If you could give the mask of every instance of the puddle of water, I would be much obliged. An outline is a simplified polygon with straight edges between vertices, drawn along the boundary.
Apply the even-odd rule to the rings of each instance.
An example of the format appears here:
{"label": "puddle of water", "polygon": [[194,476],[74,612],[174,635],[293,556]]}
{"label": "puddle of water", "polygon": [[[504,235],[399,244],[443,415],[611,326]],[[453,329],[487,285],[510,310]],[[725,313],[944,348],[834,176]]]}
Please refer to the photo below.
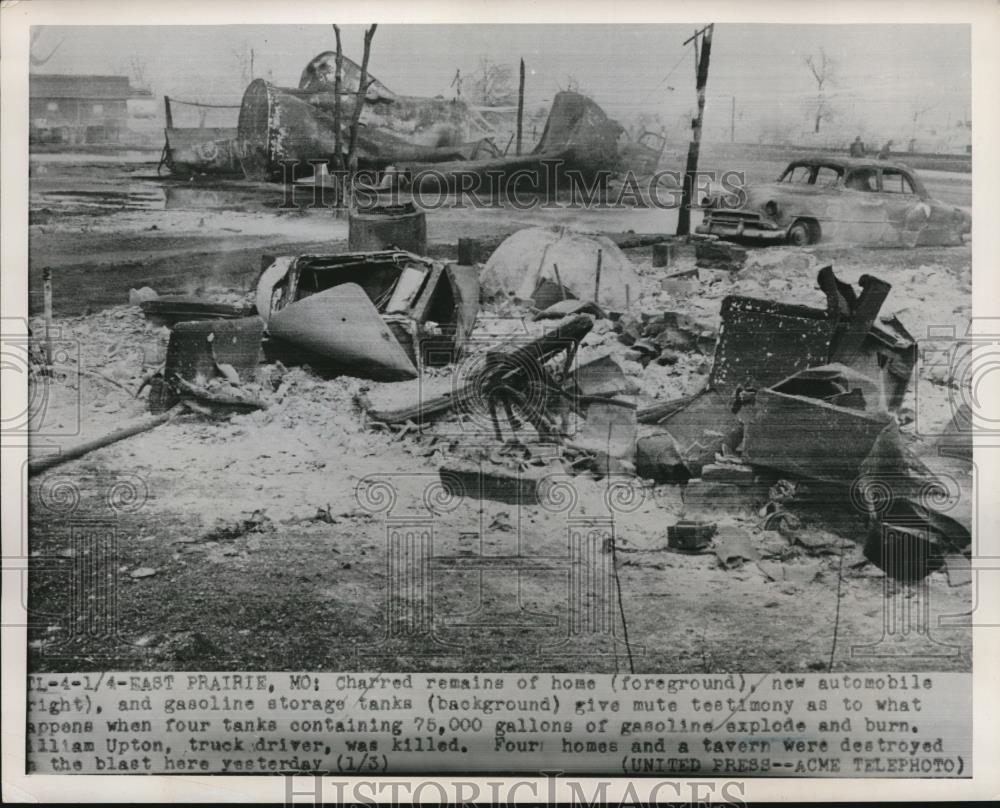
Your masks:
{"label": "puddle of water", "polygon": [[121,210],[163,210],[165,206],[165,195],[162,188],[151,184],[147,186],[133,186],[121,191],[113,190],[77,190],[67,189],[35,192],[31,194],[31,209],[49,208],[60,212],[99,213]]}
{"label": "puddle of water", "polygon": [[[31,208],[36,211],[44,208],[55,214],[101,214],[119,211],[233,211],[274,214],[284,197],[281,184],[271,185],[228,183],[223,188],[204,185],[147,182],[130,184],[121,190],[104,188],[37,190],[31,194]],[[524,211],[508,205],[501,207],[473,208],[451,196],[439,209],[427,211],[428,222],[435,231],[434,236],[448,238],[461,232],[463,224],[479,225],[486,224],[515,229],[522,227],[564,225],[585,231],[656,233],[673,233],[676,227],[677,211],[654,208],[583,208],[564,205],[549,209],[539,207]],[[332,219],[347,219],[343,211],[306,208],[303,212],[313,216],[326,214]],[[701,211],[692,211],[692,228],[701,222]]]}

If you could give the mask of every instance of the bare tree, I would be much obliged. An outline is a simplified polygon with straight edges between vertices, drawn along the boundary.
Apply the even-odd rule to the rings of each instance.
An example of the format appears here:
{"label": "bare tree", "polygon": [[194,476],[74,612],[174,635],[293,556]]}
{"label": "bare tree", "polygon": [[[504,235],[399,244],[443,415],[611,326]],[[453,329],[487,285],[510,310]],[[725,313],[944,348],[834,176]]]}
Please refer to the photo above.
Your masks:
{"label": "bare tree", "polygon": [[513,92],[512,83],[512,70],[510,66],[496,63],[483,56],[480,61],[473,87],[473,96],[480,103],[485,106],[497,105],[510,99]]}
{"label": "bare tree", "polygon": [[341,100],[343,68],[343,53],[340,26],[333,24],[336,42],[336,52],[334,90],[334,166],[335,172],[343,168],[343,159],[341,139],[341,126],[342,104]]}
{"label": "bare tree", "polygon": [[123,75],[128,76],[131,87],[139,89],[150,89],[147,76],[147,60],[138,53],[132,53],[127,58],[117,61],[112,65],[112,69],[116,75]]}
{"label": "bare tree", "polygon": [[360,118],[369,86],[374,83],[375,79],[368,80],[368,66],[370,57],[371,43],[377,28],[377,24],[373,24],[364,34],[364,48],[358,87],[354,105],[349,138],[347,161],[349,177],[353,177],[357,170],[358,158],[356,152],[357,137]]}
{"label": "bare tree", "polygon": [[39,67],[45,65],[52,57],[63,43],[65,38],[59,41],[46,56],[39,56],[35,54],[34,49],[38,39],[41,35],[43,30],[42,26],[32,28],[29,52],[31,67]]}
{"label": "bare tree", "polygon": [[817,87],[816,106],[814,116],[814,132],[819,133],[822,120],[829,120],[832,113],[826,94],[826,87],[836,85],[837,62],[826,54],[825,49],[820,47],[818,57],[811,54],[804,56],[804,62],[815,80]]}

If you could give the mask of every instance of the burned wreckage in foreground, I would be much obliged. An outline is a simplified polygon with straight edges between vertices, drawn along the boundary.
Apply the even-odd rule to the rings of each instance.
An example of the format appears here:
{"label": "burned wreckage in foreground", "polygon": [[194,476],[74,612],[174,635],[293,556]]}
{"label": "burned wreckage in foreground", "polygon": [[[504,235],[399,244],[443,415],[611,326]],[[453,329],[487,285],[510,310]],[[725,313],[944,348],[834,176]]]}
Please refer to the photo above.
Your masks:
{"label": "burned wreckage in foreground", "polygon": [[[891,286],[872,275],[861,276],[859,289],[838,279],[829,265],[818,272],[817,283],[827,303],[822,309],[733,294],[722,300],[717,334],[693,330],[682,312],[636,312],[623,288],[637,279],[629,263],[608,240],[520,232],[483,267],[459,266],[396,249],[264,258],[253,303],[227,304],[183,296],[149,297],[140,304],[148,320],[170,327],[165,365],[148,383],[150,420],[111,435],[113,441],[157,425],[183,410],[212,415],[267,408],[288,364],[306,365],[325,378],[340,374],[385,381],[391,407],[362,392],[354,399],[369,428],[423,434],[441,421],[471,419],[490,426],[482,441],[452,447],[439,469],[442,484],[452,493],[524,504],[538,503],[553,473],[628,480],[638,490],[665,484],[681,486],[682,514],[667,534],[669,548],[685,552],[707,551],[719,513],[738,513],[805,545],[797,505],[841,513],[846,530],[861,530],[866,557],[894,579],[917,580],[945,564],[967,567],[971,536],[972,446],[926,446],[902,433],[897,419],[914,371],[918,346],[897,317],[880,315]],[[648,362],[663,345],[659,365],[694,341],[713,357],[704,387],[694,395],[642,405],[616,357],[581,350],[592,331],[612,338]],[[536,330],[470,342],[479,314],[482,281],[501,284],[490,296],[535,314]],[[755,558],[752,547],[717,541],[715,549],[724,565]],[[527,285],[518,283],[522,244],[542,244]],[[106,440],[29,464],[32,473],[112,441]],[[600,275],[606,249],[612,295],[603,294]],[[551,256],[573,261],[561,270]],[[420,379],[416,389],[397,383]],[[432,381],[446,382],[434,393]]]}

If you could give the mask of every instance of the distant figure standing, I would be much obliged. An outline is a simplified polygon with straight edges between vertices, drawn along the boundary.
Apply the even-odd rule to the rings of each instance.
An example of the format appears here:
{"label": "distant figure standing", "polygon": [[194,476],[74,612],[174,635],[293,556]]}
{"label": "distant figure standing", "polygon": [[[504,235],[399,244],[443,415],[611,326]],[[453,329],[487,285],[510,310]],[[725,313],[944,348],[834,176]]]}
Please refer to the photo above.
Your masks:
{"label": "distant figure standing", "polygon": [[880,160],[885,160],[889,159],[893,142],[892,140],[888,140],[883,146],[878,153],[877,158]]}
{"label": "distant figure standing", "polygon": [[864,157],[867,152],[859,134],[850,145],[849,154],[852,157]]}

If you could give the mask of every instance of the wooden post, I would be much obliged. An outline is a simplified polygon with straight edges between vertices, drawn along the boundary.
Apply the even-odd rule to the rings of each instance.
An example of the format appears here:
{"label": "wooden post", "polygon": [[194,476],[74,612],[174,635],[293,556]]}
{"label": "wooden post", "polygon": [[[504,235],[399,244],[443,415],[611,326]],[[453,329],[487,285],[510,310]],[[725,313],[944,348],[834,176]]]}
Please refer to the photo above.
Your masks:
{"label": "wooden post", "polygon": [[598,303],[601,276],[603,251],[598,248],[597,257],[597,263],[595,279],[594,303]]}
{"label": "wooden post", "polygon": [[167,129],[169,130],[173,128],[171,101],[169,96],[164,95],[165,115],[165,124]]}
{"label": "wooden post", "polygon": [[51,271],[50,267],[43,268],[43,289],[44,311],[45,343],[46,366],[50,371],[53,363],[53,352],[51,332],[52,330],[52,294]]}
{"label": "wooden post", "polygon": [[698,110],[696,117],[692,122],[692,139],[690,143],[683,182],[681,206],[678,212],[677,235],[688,235],[690,231],[690,210],[694,193],[705,103],[705,90],[707,83],[712,37],[713,25],[710,24],[692,37],[697,47],[697,38],[700,34],[702,40],[696,82]]}
{"label": "wooden post", "polygon": [[517,119],[516,140],[516,154],[521,156],[522,150],[522,137],[523,115],[525,76],[525,64],[523,58],[520,59],[520,71],[518,97]]}
{"label": "wooden post", "polygon": [[560,288],[561,297],[564,301],[567,299],[566,294],[566,290],[562,283],[559,271],[557,264],[553,263],[554,273],[558,284]]}
{"label": "wooden post", "polygon": [[57,454],[48,455],[28,461],[28,475],[31,476],[65,462],[82,457],[92,451],[107,446],[131,436],[147,431],[168,421],[183,409],[185,405],[181,403],[166,411],[157,415],[134,421],[114,431],[96,439],[71,447]]}
{"label": "wooden post", "polygon": [[668,267],[671,262],[673,246],[670,242],[660,242],[652,245],[652,267],[657,268]]}

